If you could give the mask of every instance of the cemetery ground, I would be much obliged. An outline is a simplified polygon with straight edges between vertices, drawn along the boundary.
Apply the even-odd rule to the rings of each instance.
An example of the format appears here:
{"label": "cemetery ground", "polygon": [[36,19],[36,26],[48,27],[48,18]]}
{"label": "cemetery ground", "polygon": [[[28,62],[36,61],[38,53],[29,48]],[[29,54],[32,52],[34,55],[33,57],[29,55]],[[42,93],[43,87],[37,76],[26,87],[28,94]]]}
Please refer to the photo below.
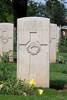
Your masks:
{"label": "cemetery ground", "polygon": [[[9,93],[8,94],[8,89],[7,87],[7,91],[6,93],[4,89],[4,95],[2,92],[0,95],[0,100],[67,100],[67,66],[66,59],[67,53],[58,53],[57,56],[58,58],[58,54],[59,55],[63,56],[61,58],[61,61],[57,61],[57,63],[54,63],[50,64],[50,86],[49,90],[48,88],[43,89],[44,91],[42,95],[39,95],[37,91],[37,88],[33,88],[33,94],[35,95],[29,94],[28,96],[24,95],[26,96],[19,95],[15,94],[17,95],[13,95]],[[6,73],[7,74],[3,73],[3,63],[0,63],[0,83],[2,82],[2,78],[6,77],[7,79],[6,81],[5,79],[3,83],[7,82],[7,83],[9,86],[8,82],[14,81],[12,82],[16,81],[16,69],[17,71],[16,67],[17,69],[16,65],[17,67],[16,63],[10,63],[6,64]],[[31,90],[30,92],[32,92]],[[63,60],[62,58],[63,57]],[[6,76],[3,76],[4,75]],[[17,91],[17,88],[16,89]]]}

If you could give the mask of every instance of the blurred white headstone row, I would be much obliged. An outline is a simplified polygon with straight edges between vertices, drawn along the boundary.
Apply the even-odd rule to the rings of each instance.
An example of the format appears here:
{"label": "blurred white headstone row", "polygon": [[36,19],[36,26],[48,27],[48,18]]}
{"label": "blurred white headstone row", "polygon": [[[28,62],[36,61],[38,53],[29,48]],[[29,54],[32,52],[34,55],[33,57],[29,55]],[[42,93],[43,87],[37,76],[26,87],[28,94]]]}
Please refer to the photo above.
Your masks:
{"label": "blurred white headstone row", "polygon": [[[58,45],[60,38],[60,29],[56,24],[50,23],[50,19],[41,17],[28,17],[24,18],[21,18],[17,20],[17,78],[20,80],[25,80],[23,79],[29,80],[34,79],[39,87],[41,86],[44,87],[49,87],[49,64],[51,63],[55,63],[56,61],[56,52],[58,52]],[[0,23],[0,55],[3,56],[3,54],[9,52],[9,61],[12,62],[13,60],[13,52],[14,36],[15,36],[14,33],[14,25],[10,23]]]}
{"label": "blurred white headstone row", "polygon": [[13,24],[9,23],[0,23],[0,56],[2,56],[7,53],[8,53],[9,57],[9,61],[12,62],[13,60]]}

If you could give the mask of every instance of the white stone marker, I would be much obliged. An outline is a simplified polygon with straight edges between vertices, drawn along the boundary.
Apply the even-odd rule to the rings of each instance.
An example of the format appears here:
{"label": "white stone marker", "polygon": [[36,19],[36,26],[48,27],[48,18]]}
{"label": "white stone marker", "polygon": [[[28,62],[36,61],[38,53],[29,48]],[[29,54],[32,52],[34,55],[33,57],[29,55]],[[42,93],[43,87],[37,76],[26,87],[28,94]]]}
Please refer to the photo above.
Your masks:
{"label": "white stone marker", "polygon": [[57,27],[57,33],[56,44],[57,42],[56,47],[56,52],[59,52],[58,48],[58,44],[60,39],[60,27]]}
{"label": "white stone marker", "polygon": [[23,79],[30,80],[34,79],[34,80],[37,84],[37,86],[48,87],[49,87],[49,26],[50,20],[48,18],[32,17],[25,17],[27,18],[22,18],[18,19],[17,30],[17,41],[18,39],[17,48],[17,53],[18,51],[17,58],[17,78],[20,80],[25,80]]}
{"label": "white stone marker", "polygon": [[13,24],[9,23],[0,23],[0,54],[2,57],[3,53],[10,52],[9,55],[10,59],[8,60],[13,61]]}
{"label": "white stone marker", "polygon": [[57,29],[57,25],[55,24],[51,24],[50,22],[50,63],[55,63],[56,61],[56,41]]}

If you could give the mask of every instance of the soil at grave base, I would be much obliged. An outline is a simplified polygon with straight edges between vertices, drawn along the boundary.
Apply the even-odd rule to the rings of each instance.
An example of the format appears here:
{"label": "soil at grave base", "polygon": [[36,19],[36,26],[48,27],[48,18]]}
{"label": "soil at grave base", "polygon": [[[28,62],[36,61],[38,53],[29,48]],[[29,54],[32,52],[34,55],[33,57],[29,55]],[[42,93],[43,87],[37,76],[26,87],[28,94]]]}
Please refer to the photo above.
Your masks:
{"label": "soil at grave base", "polygon": [[62,87],[53,85],[49,87],[57,90],[60,92],[63,91],[67,91],[67,86]]}

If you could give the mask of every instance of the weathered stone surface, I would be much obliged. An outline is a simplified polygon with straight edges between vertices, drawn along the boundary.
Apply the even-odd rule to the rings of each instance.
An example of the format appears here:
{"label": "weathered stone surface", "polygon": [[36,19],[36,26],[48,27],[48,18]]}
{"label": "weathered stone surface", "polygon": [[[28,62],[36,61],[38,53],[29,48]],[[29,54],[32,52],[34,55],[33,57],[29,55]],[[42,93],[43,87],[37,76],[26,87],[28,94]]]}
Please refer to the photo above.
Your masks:
{"label": "weathered stone surface", "polygon": [[57,25],[55,24],[51,24],[50,22],[50,63],[55,63],[56,61],[56,41],[57,29]]}
{"label": "weathered stone surface", "polygon": [[57,33],[56,44],[56,52],[59,52],[58,48],[58,44],[60,40],[60,27],[57,27]]}
{"label": "weathered stone surface", "polygon": [[18,19],[17,26],[17,41],[18,39],[17,48],[17,53],[18,51],[17,56],[17,78],[20,80],[25,80],[23,79],[29,80],[34,79],[34,80],[37,84],[37,86],[48,87],[49,87],[49,26],[50,20],[46,18],[34,17],[25,17],[27,18],[22,18]]}
{"label": "weathered stone surface", "polygon": [[[3,55],[3,53],[10,52],[11,55],[12,53],[12,58],[13,58],[13,24],[9,23],[0,23],[0,55]],[[10,61],[11,61],[11,59],[9,59]],[[12,60],[12,61],[14,60],[12,59]]]}

